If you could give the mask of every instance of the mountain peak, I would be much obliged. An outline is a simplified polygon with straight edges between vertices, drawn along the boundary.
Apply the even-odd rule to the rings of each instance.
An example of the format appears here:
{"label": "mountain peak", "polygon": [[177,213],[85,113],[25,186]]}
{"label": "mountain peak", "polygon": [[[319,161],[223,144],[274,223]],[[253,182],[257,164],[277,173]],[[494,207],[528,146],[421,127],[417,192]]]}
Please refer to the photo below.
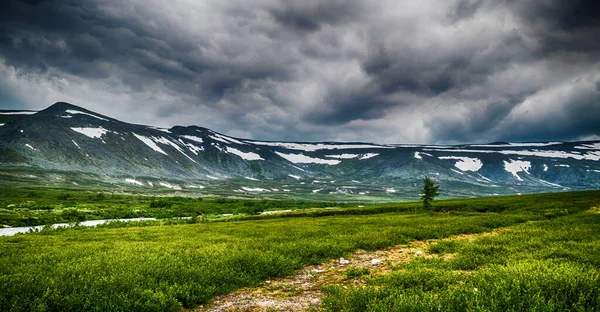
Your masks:
{"label": "mountain peak", "polygon": [[41,116],[60,116],[66,113],[69,114],[78,114],[78,113],[86,115],[90,115],[97,118],[105,120],[112,119],[112,118],[102,115],[79,106],[75,105],[65,102],[57,102],[43,110],[39,111],[36,115]]}
{"label": "mountain peak", "polygon": [[65,102],[56,102],[56,103],[50,106],[43,110],[45,113],[45,111],[52,112],[63,112],[70,109],[83,111],[90,112],[84,108]]}

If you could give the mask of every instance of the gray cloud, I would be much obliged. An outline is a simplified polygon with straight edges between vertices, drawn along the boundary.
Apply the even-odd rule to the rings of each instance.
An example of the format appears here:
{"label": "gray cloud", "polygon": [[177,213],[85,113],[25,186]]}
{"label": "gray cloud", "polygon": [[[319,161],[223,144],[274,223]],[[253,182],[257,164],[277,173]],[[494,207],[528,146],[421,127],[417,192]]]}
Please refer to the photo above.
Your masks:
{"label": "gray cloud", "polygon": [[275,140],[353,140],[387,142],[466,142],[481,141],[574,139],[599,134],[600,64],[600,8],[596,1],[547,1],[543,2],[458,0],[452,1],[391,1],[366,2],[355,0],[296,1],[262,0],[251,3],[239,0],[165,3],[157,0],[7,0],[0,4],[0,90],[11,90],[0,97],[1,107],[43,108],[53,101],[67,101],[132,122],[163,125],[196,124],[227,133]]}

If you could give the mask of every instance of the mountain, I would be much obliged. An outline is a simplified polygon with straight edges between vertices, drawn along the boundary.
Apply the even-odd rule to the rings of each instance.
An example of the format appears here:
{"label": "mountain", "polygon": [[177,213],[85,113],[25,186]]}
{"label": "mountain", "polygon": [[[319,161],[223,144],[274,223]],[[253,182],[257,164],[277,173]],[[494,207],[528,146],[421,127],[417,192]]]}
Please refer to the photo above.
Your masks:
{"label": "mountain", "polygon": [[317,143],[287,142],[267,142],[230,137],[205,128],[194,126],[175,126],[169,129],[127,123],[66,103],[57,103],[41,111],[0,111],[0,180],[27,181],[48,185],[89,183],[93,181],[117,187],[150,190],[169,188],[183,191],[190,190],[223,195],[232,194],[260,194],[337,199],[378,200],[417,196],[424,176],[429,176],[442,185],[441,192],[447,196],[471,196],[590,189],[600,188],[600,141],[512,143],[502,142],[453,146],[323,142]]}

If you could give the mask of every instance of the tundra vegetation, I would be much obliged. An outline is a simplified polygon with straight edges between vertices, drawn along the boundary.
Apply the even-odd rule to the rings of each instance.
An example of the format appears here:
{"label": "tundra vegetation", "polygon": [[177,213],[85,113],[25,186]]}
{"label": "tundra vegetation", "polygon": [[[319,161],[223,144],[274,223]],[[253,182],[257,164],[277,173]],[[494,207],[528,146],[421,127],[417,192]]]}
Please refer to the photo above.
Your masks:
{"label": "tundra vegetation", "polygon": [[[242,215],[232,218],[203,220],[199,218],[180,223],[152,223],[52,230],[0,238],[0,311],[177,311],[209,302],[212,297],[240,288],[262,285],[264,281],[292,274],[302,267],[345,256],[358,249],[371,250],[428,239],[439,239],[426,254],[449,255],[445,257],[419,257],[412,261],[392,266],[388,274],[374,276],[364,269],[351,269],[347,277],[364,281],[350,288],[327,286],[321,309],[333,311],[387,311],[391,310],[498,311],[532,310],[551,311],[600,311],[600,212],[600,191],[585,191],[547,194],[438,201],[431,211],[415,210],[423,204],[419,202],[327,209],[302,209],[279,215]],[[90,202],[122,201],[122,206],[137,205],[146,209],[171,210],[188,201],[208,209],[219,209],[218,200],[176,199],[172,206],[149,208],[152,198],[142,200],[135,196],[114,198],[110,195],[86,194]],[[79,205],[82,194],[65,195],[49,192],[30,197],[37,204],[73,200]],[[496,229],[499,235],[481,236],[472,240],[447,239],[453,235],[489,232]],[[281,201],[281,206],[272,208],[285,209],[287,204]],[[154,198],[155,202],[172,200]],[[16,201],[14,197],[2,201]]]}

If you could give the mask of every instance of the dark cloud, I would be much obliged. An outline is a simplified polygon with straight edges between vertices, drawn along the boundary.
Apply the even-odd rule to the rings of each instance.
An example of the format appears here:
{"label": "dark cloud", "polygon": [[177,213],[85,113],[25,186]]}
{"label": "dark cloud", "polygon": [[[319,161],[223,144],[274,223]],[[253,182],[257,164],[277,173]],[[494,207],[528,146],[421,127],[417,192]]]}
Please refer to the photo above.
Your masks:
{"label": "dark cloud", "polygon": [[449,18],[454,22],[459,20],[468,18],[472,17],[483,4],[483,0],[474,0],[476,1],[468,0],[461,0],[456,3],[451,9],[448,13]]}
{"label": "dark cloud", "polygon": [[349,88],[339,89],[331,89],[328,95],[324,98],[324,102],[306,114],[303,118],[307,123],[322,125],[336,125],[345,124],[354,120],[370,120],[382,118],[386,113],[387,109],[399,104],[389,100],[382,94],[377,86],[373,85],[369,85],[353,89]]}
{"label": "dark cloud", "polygon": [[466,56],[451,57],[443,60],[434,60],[433,50],[425,52],[404,50],[394,54],[387,52],[381,47],[377,52],[370,55],[363,65],[365,72],[374,78],[381,87],[382,91],[386,93],[405,92],[417,93],[427,95],[438,95],[451,89],[467,87],[474,82],[483,79],[485,74],[491,72],[489,68],[481,67],[474,63]]}
{"label": "dark cloud", "polygon": [[[580,94],[576,94],[567,100],[563,110],[558,110],[548,114],[542,118],[531,118],[529,121],[517,123],[513,122],[509,124],[509,128],[505,130],[504,136],[509,140],[546,140],[550,139],[557,140],[572,140],[575,138],[597,135],[600,133],[600,100],[600,95],[589,92],[585,92]],[[527,112],[531,115],[535,112]]]}
{"label": "dark cloud", "polygon": [[3,94],[0,102],[39,108],[63,100],[134,122],[149,124],[193,123],[227,133],[239,133],[261,139],[355,139],[363,141],[410,142],[447,142],[551,139],[571,139],[600,134],[597,124],[600,86],[600,4],[596,1],[524,1],[502,0],[404,1],[314,0],[300,1],[260,0],[250,3],[241,0],[168,2],[153,0],[9,0],[0,2],[0,90],[11,90]]}
{"label": "dark cloud", "polygon": [[337,25],[350,22],[355,22],[360,20],[360,16],[368,9],[368,6],[357,0],[306,0],[304,1],[282,1],[277,3],[274,7],[269,9],[269,13],[274,17],[277,22],[296,31],[303,32],[311,32],[319,30],[324,25]]}
{"label": "dark cloud", "polygon": [[502,100],[474,106],[469,110],[468,114],[461,116],[456,120],[438,123],[433,120],[429,120],[431,130],[435,138],[440,142],[473,142],[485,139],[486,134],[498,126],[510,113],[515,107],[522,103],[529,94],[513,96]]}

